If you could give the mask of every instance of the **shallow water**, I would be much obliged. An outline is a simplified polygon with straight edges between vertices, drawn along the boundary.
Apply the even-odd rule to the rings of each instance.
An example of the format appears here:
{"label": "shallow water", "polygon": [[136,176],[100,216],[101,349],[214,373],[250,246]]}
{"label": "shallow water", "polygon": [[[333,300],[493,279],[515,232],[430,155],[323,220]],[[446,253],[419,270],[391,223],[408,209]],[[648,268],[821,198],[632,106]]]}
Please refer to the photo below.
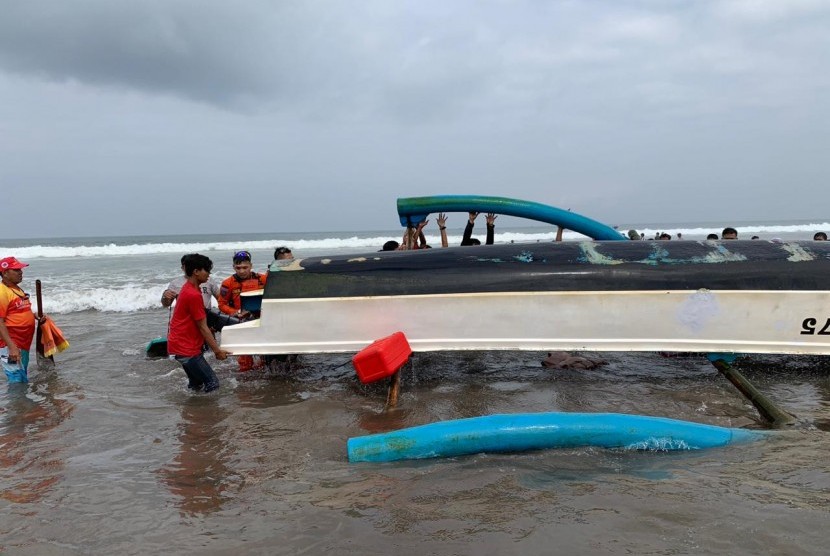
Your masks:
{"label": "shallow water", "polygon": [[33,369],[29,387],[3,386],[0,392],[0,552],[11,554],[265,554],[343,553],[380,554],[624,553],[679,554],[812,554],[824,552],[830,486],[828,425],[830,421],[830,372],[822,359],[768,357],[739,362],[740,368],[767,394],[800,417],[799,425],[755,443],[705,451],[669,453],[620,451],[585,448],[381,464],[348,464],[345,443],[349,437],[441,420],[504,412],[580,411],[636,413],[671,417],[718,425],[761,428],[756,413],[708,363],[695,356],[666,358],[653,354],[604,354],[609,364],[591,372],[541,368],[543,353],[523,352],[418,354],[404,369],[399,409],[384,414],[385,385],[362,386],[356,379],[348,356],[307,356],[296,372],[261,373],[240,379],[232,362],[213,362],[224,385],[210,396],[187,393],[184,374],[174,361],[144,359],[145,330],[164,335],[166,311],[153,310],[129,314],[81,312],[59,321],[73,345],[52,369]]}

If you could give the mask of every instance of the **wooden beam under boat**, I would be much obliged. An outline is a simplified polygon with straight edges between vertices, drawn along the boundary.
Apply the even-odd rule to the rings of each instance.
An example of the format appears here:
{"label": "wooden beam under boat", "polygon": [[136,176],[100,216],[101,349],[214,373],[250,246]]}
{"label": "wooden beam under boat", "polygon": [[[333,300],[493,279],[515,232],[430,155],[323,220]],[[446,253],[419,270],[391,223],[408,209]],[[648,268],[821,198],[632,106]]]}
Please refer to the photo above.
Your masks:
{"label": "wooden beam under boat", "polygon": [[559,242],[402,251],[301,259],[270,273],[263,296],[262,319],[224,328],[221,346],[237,354],[353,352],[394,331],[404,331],[414,351],[463,350],[499,350],[684,351],[760,353],[830,354],[830,242],[772,242],[757,241],[679,241],[675,242],[613,241]]}

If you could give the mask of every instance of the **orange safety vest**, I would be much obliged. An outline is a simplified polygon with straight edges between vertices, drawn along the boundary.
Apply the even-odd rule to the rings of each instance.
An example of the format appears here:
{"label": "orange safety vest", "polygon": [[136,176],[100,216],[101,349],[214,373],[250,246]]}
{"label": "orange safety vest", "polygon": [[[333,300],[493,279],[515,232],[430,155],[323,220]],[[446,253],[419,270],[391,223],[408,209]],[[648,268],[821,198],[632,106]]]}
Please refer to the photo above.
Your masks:
{"label": "orange safety vest", "polygon": [[264,288],[268,274],[260,274],[252,271],[250,279],[242,280],[235,274],[224,280],[221,284],[218,303],[220,311],[227,314],[234,314],[241,309],[240,293]]}

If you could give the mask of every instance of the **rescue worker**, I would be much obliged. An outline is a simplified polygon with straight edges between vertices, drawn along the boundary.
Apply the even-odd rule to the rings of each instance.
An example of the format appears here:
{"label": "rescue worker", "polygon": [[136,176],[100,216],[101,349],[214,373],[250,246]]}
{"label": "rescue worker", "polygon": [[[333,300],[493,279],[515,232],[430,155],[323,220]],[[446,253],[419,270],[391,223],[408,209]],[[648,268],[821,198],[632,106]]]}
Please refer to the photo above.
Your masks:
{"label": "rescue worker", "polygon": [[36,327],[36,318],[32,310],[29,294],[25,293],[19,286],[23,278],[23,268],[27,267],[28,263],[23,263],[13,257],[7,257],[0,260],[0,275],[3,279],[0,283],[0,359],[4,371],[10,383],[28,383],[28,377],[27,371],[29,360],[29,353]]}
{"label": "rescue worker", "polygon": [[[223,281],[221,285],[218,300],[220,311],[244,321],[259,317],[259,315],[242,309],[241,300],[241,293],[265,288],[267,274],[256,273],[252,268],[251,254],[247,251],[237,251],[233,257],[233,264],[234,274]],[[238,355],[239,372],[247,372],[253,368],[253,355]]]}

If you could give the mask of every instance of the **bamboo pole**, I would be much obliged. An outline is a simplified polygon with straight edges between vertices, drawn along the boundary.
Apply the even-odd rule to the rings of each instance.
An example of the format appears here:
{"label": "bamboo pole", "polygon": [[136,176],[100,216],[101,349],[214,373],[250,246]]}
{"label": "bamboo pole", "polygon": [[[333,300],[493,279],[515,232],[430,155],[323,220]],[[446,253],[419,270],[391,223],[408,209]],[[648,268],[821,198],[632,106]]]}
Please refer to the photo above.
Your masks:
{"label": "bamboo pole", "polygon": [[[42,335],[40,321],[44,314],[43,310],[42,287],[41,280],[37,279],[35,282],[36,290],[37,312],[37,321],[38,319],[36,337],[36,354],[43,356],[44,354],[42,339]],[[54,360],[51,356],[50,360]]]}
{"label": "bamboo pole", "polygon": [[400,379],[401,369],[399,369],[390,377],[385,410],[387,411],[396,407],[398,401],[400,386]]}
{"label": "bamboo pole", "polygon": [[762,417],[776,427],[790,425],[796,421],[796,417],[780,408],[773,402],[759,391],[755,386],[738,371],[731,366],[730,363],[721,358],[711,361],[717,370],[722,374],[739,390],[742,395],[750,401]]}

